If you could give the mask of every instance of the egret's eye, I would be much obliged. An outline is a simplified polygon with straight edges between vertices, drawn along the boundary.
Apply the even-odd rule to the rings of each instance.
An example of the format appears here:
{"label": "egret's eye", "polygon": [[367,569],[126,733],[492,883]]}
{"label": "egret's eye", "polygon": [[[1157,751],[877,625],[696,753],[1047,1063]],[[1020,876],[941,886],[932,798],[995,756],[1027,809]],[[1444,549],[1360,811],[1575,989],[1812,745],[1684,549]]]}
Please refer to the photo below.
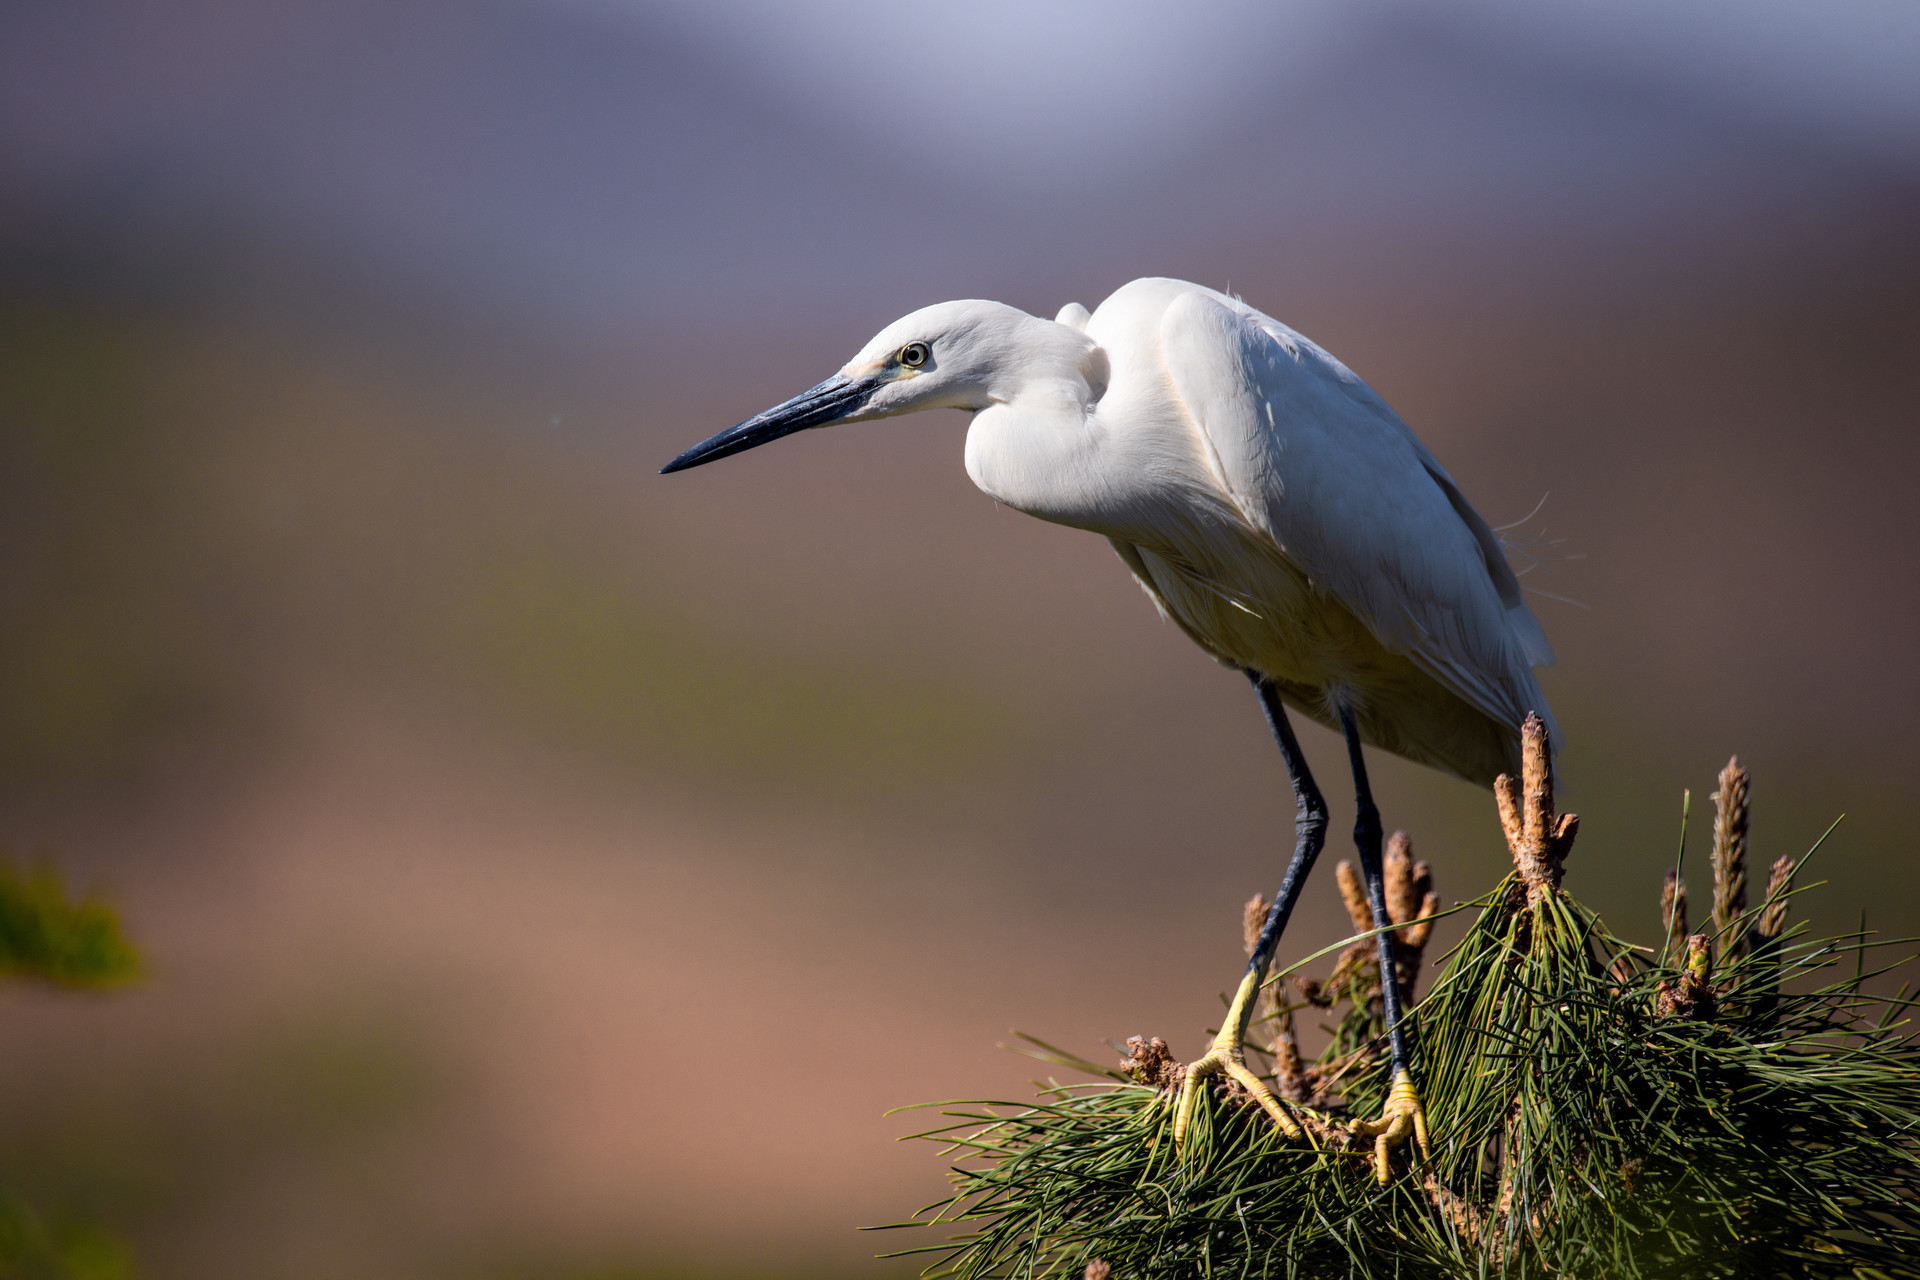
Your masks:
{"label": "egret's eye", "polygon": [[917,341],[907,345],[901,349],[898,358],[901,365],[908,368],[920,368],[930,356],[930,350],[926,343]]}

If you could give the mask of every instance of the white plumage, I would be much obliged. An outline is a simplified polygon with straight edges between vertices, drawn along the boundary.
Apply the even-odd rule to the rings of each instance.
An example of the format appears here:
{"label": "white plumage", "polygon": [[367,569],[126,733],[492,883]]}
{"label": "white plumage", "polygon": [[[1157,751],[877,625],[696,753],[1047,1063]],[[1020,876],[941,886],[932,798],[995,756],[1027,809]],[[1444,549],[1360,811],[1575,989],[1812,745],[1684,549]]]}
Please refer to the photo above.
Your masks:
{"label": "white plumage", "polygon": [[1289,705],[1337,731],[1340,706],[1349,707],[1367,743],[1484,784],[1517,764],[1518,727],[1529,710],[1551,717],[1532,670],[1553,657],[1495,535],[1421,441],[1367,384],[1309,339],[1230,296],[1175,279],[1147,278],[1123,286],[1091,313],[1073,303],[1050,322],[995,302],[957,301],[924,308],[886,327],[832,380],[689,451],[667,469],[680,470],[800,429],[948,406],[972,411],[965,464],[978,487],[1013,508],[1105,535],[1161,610],[1219,662],[1268,676]]}

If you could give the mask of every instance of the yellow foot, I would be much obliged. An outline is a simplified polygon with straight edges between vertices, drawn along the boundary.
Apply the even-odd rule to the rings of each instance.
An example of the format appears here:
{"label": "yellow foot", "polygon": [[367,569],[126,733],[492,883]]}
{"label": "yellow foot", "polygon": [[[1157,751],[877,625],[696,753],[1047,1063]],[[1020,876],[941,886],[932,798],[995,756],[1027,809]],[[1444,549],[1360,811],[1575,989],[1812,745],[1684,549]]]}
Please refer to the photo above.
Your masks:
{"label": "yellow foot", "polygon": [[1423,1160],[1430,1158],[1427,1122],[1419,1096],[1409,1073],[1403,1070],[1396,1075],[1380,1119],[1372,1121],[1355,1121],[1352,1127],[1355,1135],[1375,1137],[1375,1173],[1380,1186],[1389,1185],[1392,1177],[1390,1162],[1392,1152],[1412,1137]]}
{"label": "yellow foot", "polygon": [[1176,1102],[1173,1137],[1176,1147],[1184,1139],[1203,1082],[1215,1075],[1225,1074],[1245,1089],[1288,1137],[1297,1139],[1305,1135],[1302,1127],[1273,1093],[1245,1064],[1243,1050],[1244,1037],[1254,998],[1258,994],[1260,974],[1250,970],[1243,979],[1212,1046],[1204,1056],[1187,1067]]}
{"label": "yellow foot", "polygon": [[1208,1078],[1223,1073],[1243,1087],[1289,1138],[1297,1139],[1304,1136],[1304,1130],[1266,1084],[1246,1066],[1241,1045],[1229,1042],[1224,1031],[1206,1055],[1187,1066],[1176,1104],[1173,1139],[1176,1146],[1183,1140],[1201,1089]]}

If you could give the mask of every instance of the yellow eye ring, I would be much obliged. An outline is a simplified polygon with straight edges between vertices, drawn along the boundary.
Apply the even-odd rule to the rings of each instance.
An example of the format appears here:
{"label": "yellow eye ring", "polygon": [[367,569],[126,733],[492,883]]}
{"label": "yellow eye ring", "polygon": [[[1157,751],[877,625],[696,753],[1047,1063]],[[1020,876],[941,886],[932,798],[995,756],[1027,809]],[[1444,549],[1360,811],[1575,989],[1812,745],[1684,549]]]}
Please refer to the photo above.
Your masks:
{"label": "yellow eye ring", "polygon": [[917,341],[908,344],[901,349],[898,358],[899,363],[906,368],[918,368],[925,364],[930,355],[930,349],[926,343]]}

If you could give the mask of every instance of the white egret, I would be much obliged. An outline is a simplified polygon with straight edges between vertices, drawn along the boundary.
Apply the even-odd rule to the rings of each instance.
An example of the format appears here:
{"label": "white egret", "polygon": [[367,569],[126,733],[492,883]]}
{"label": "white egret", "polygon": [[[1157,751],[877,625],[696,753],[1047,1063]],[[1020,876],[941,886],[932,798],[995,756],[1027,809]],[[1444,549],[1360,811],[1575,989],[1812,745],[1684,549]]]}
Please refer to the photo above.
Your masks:
{"label": "white egret", "polygon": [[[1484,785],[1517,768],[1520,725],[1530,710],[1550,716],[1531,669],[1553,659],[1497,538],[1431,453],[1375,392],[1315,343],[1231,296],[1177,280],[1148,278],[1124,285],[1091,313],[1072,303],[1050,322],[993,301],[951,301],[919,310],[884,328],[835,377],[684,452],[663,470],[681,471],[805,429],[945,407],[972,412],[964,456],[979,488],[1024,513],[1105,535],[1160,610],[1211,656],[1250,677],[1291,780],[1296,806],[1296,846],[1242,982],[1210,1052],[1189,1067],[1176,1113],[1175,1140],[1183,1135],[1199,1083],[1222,1071],[1245,1087],[1285,1132],[1298,1137],[1299,1123],[1243,1061],[1242,1047],[1258,989],[1303,883],[1324,842],[1328,812],[1287,720],[1288,706],[1344,735],[1357,795],[1356,845],[1376,926],[1387,928],[1380,827],[1362,756],[1363,742]],[[1426,1150],[1426,1122],[1410,1071],[1395,982],[1381,982],[1394,1085],[1382,1118],[1356,1126],[1377,1139],[1383,1179],[1389,1150],[1412,1137]],[[1393,974],[1392,940],[1378,935],[1381,973]]]}

